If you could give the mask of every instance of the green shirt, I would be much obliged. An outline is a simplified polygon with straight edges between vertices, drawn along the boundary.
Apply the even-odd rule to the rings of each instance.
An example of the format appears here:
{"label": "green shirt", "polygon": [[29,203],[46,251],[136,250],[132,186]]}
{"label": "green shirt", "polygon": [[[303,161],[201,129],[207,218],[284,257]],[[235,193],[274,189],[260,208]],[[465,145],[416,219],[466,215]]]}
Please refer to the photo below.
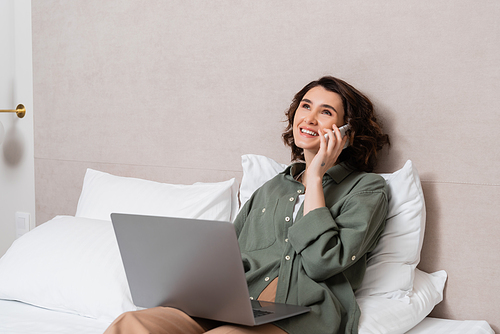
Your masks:
{"label": "green shirt", "polygon": [[360,311],[353,292],[360,286],[365,272],[367,253],[374,249],[384,227],[387,213],[387,187],[383,178],[376,174],[353,171],[342,164],[331,167],[323,177],[323,184],[326,206],[311,211],[304,216],[302,206],[294,223],[292,217],[297,196],[305,192],[304,186],[292,178],[305,168],[304,163],[294,163],[256,191],[243,207],[235,221],[235,225],[251,298],[256,298],[274,278],[279,277],[275,302],[311,306],[311,312],[274,323],[288,333],[357,333]]}

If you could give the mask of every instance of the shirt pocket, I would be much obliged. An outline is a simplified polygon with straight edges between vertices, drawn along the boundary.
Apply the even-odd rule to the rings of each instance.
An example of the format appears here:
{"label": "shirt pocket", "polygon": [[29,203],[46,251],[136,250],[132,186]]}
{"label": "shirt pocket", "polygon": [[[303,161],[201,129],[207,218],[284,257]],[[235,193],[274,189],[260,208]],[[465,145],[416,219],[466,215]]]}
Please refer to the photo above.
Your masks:
{"label": "shirt pocket", "polygon": [[274,225],[274,215],[277,204],[277,200],[273,202],[268,202],[266,206],[253,208],[248,215],[241,233],[240,234],[239,243],[241,248],[247,251],[253,251],[267,248],[274,244],[276,237]]}

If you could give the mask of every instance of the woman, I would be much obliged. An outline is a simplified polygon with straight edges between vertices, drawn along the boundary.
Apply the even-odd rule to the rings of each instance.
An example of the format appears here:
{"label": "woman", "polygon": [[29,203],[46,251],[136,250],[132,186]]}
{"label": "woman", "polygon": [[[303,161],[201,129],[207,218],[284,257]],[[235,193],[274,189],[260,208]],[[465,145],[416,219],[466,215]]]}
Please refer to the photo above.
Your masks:
{"label": "woman", "polygon": [[[242,208],[235,222],[250,295],[261,300],[308,306],[312,312],[253,328],[218,323],[191,318],[179,310],[161,307],[121,315],[108,329],[107,333],[293,333],[357,333],[360,311],[353,292],[361,285],[365,270],[367,254],[375,247],[384,226],[387,212],[387,190],[384,180],[379,176],[371,173],[377,161],[377,152],[390,141],[378,125],[370,100],[344,81],[331,77],[324,77],[308,84],[296,94],[287,112],[288,125],[282,136],[285,144],[291,147],[293,164],[257,190]],[[350,126],[346,136],[342,137],[339,127]]]}

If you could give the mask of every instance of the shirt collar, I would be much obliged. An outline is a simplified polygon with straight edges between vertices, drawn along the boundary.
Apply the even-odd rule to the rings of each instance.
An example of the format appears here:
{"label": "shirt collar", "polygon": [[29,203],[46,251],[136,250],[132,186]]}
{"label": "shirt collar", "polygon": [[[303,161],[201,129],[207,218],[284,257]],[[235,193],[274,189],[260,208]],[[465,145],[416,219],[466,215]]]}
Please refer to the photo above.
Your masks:
{"label": "shirt collar", "polygon": [[334,166],[327,171],[326,174],[328,174],[337,184],[342,182],[345,178],[353,172],[353,170],[344,163],[343,162],[339,164]]}
{"label": "shirt collar", "polygon": [[[325,174],[331,177],[337,184],[342,182],[347,176],[353,172],[353,169],[349,168],[345,163],[341,163],[334,166],[329,169]],[[305,169],[305,162],[294,162],[286,168],[283,172],[288,178],[293,179],[294,175],[298,174]]]}

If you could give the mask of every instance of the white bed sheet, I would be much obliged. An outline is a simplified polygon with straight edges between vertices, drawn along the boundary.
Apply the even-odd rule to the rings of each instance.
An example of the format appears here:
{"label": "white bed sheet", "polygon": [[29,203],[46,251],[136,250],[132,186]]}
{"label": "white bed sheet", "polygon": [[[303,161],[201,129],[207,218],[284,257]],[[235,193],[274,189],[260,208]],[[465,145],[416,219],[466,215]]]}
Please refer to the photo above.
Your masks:
{"label": "white bed sheet", "polygon": [[37,307],[28,304],[12,301],[0,300],[0,333],[5,334],[25,334],[29,333],[50,334],[68,333],[79,334],[102,334],[110,323],[100,320],[84,317],[78,315],[54,311]]}
{"label": "white bed sheet", "polygon": [[405,334],[463,334],[495,334],[493,330],[486,321],[477,321],[467,320],[463,321],[455,320],[442,319],[427,317],[415,327]]}
{"label": "white bed sheet", "polygon": [[[33,306],[23,303],[12,301],[0,300],[0,333],[5,334],[31,334],[36,333],[43,334],[47,333],[56,334],[60,333],[85,334],[98,334],[103,333],[110,323],[103,321],[62,312],[54,311]],[[428,317],[405,334],[495,334],[486,321],[461,321],[431,318]]]}

